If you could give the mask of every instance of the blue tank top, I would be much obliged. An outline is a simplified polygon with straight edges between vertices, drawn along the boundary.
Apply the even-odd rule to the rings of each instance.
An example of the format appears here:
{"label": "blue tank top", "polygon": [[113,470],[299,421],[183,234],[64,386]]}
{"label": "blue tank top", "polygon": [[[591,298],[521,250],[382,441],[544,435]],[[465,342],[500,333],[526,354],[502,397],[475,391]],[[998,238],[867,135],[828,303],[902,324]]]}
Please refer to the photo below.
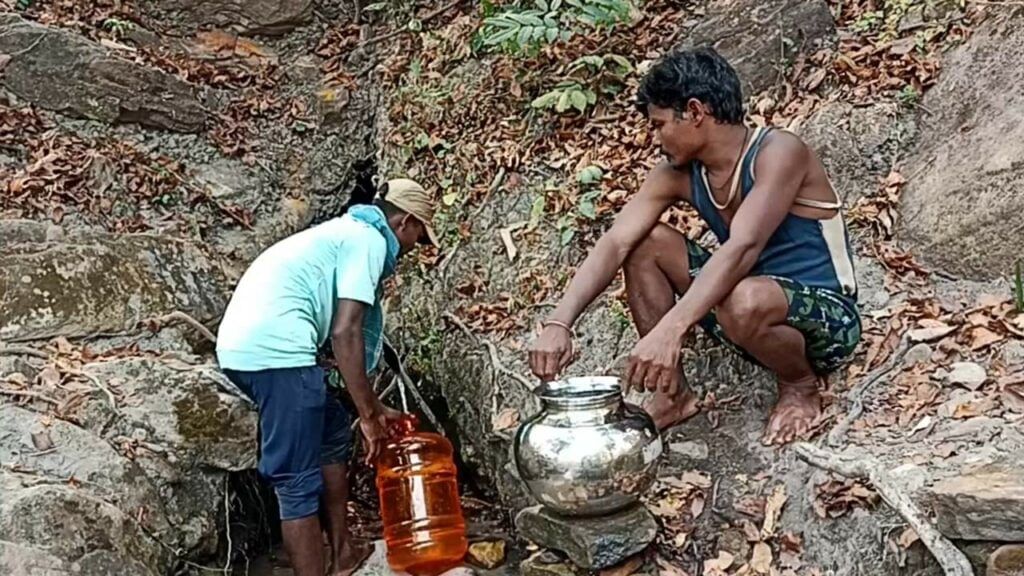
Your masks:
{"label": "blue tank top", "polygon": [[[812,207],[837,210],[833,217],[821,220],[808,218],[789,213],[769,239],[752,270],[751,275],[778,276],[797,281],[808,286],[828,289],[856,301],[857,291],[850,243],[841,212],[842,204],[837,195],[835,204],[797,198],[794,203]],[[721,243],[725,243],[730,236],[728,227],[712,200],[704,166],[698,160],[690,163],[693,206]],[[732,184],[738,187],[742,202],[753,187],[755,179],[754,168],[756,157],[770,129],[759,129],[755,131],[741,160],[739,181]]]}

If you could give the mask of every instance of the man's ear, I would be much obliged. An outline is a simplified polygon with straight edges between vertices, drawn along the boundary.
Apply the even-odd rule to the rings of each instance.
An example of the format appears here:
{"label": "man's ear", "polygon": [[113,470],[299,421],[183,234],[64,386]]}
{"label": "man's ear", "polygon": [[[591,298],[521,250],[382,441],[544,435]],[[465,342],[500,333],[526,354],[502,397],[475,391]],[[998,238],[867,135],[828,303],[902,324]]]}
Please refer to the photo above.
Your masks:
{"label": "man's ear", "polygon": [[690,98],[686,104],[685,109],[695,126],[699,126],[708,112],[704,104],[695,98]]}

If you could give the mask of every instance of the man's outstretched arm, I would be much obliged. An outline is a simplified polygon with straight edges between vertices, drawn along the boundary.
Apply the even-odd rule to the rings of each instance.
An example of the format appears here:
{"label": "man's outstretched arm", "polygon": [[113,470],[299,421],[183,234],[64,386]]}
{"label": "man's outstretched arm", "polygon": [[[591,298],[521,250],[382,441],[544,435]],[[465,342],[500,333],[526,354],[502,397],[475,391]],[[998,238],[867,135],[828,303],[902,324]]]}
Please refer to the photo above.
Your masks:
{"label": "man's outstretched arm", "polygon": [[[648,235],[666,209],[679,200],[688,197],[689,189],[688,172],[676,170],[664,162],[651,171],[637,195],[626,204],[608,232],[601,236],[573,277],[565,294],[548,319],[572,326],[585,309],[610,285],[619,269],[633,248]],[[549,326],[531,346],[529,361],[534,374],[546,381],[554,379],[570,360],[571,350],[571,337],[563,327]]]}
{"label": "man's outstretched arm", "polygon": [[739,282],[747,276],[756,263],[767,242],[791,209],[807,171],[809,149],[794,136],[779,133],[759,154],[755,165],[757,177],[754,187],[740,205],[730,225],[730,237],[710,258],[683,297],[649,334],[638,343],[629,360],[628,382],[638,388],[667,389],[673,379],[678,378],[677,366],[681,347],[685,336],[697,322],[728,296]]}

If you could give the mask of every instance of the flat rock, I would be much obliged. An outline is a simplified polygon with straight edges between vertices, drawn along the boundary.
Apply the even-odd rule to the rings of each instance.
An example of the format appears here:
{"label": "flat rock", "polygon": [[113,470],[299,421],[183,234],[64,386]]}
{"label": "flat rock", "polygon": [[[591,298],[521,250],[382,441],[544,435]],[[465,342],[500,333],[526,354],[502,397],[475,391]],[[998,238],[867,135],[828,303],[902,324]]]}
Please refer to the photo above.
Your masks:
{"label": "flat rock", "polygon": [[[139,321],[178,310],[188,313],[201,322],[212,320],[222,312],[228,293],[227,281],[220,267],[196,247],[186,242],[156,235],[123,235],[97,234],[65,241],[31,242],[5,245],[0,257],[0,295],[0,317],[5,321],[0,327],[0,339],[15,340],[45,339],[60,336],[71,338],[101,333],[119,333],[134,329]],[[0,221],[0,230],[8,224]]]}
{"label": "flat rock", "polygon": [[978,389],[985,381],[987,377],[986,371],[981,365],[971,362],[958,362],[951,365],[947,378],[950,383],[963,386],[973,391]]}
{"label": "flat rock", "polygon": [[[362,566],[353,573],[353,576],[410,576],[406,573],[393,571],[387,562],[387,548],[384,540],[378,540],[373,543],[374,549],[369,558],[364,562]],[[437,576],[475,576],[476,571],[470,567],[462,566],[448,570]]]}
{"label": "flat rock", "polygon": [[989,557],[987,563],[986,576],[1019,576],[1024,573],[1024,544],[1012,544],[1002,546],[995,550]]}
{"label": "flat rock", "polygon": [[1024,68],[1018,64],[1024,59],[1024,14],[1020,10],[993,12],[963,45],[943,56],[943,71],[939,82],[926,93],[921,109],[930,112],[921,118],[920,138],[904,164],[904,175],[914,175],[901,194],[902,238],[925,264],[973,279],[982,280],[1006,277],[1024,250],[1024,176],[1024,92],[1004,88],[1024,84]]}
{"label": "flat rock", "polygon": [[668,444],[669,453],[694,460],[704,460],[708,458],[709,454],[709,449],[707,443],[702,440],[693,440],[695,441],[673,442]]}
{"label": "flat rock", "polygon": [[145,126],[183,132],[197,132],[203,129],[207,117],[196,87],[168,73],[141,65],[116,55],[104,47],[69,30],[53,28],[27,21],[13,14],[0,14],[0,52],[13,55],[4,68],[0,83],[19,97],[43,108],[70,115],[110,123],[137,123]]}
{"label": "flat rock", "polygon": [[685,31],[679,36],[685,38],[683,47],[711,46],[728,59],[741,77],[746,95],[755,94],[775,84],[779,79],[787,60],[794,57],[792,50],[779,46],[797,46],[810,53],[835,41],[835,25],[828,5],[822,0],[714,0],[706,6],[707,16],[699,21],[692,29]]}
{"label": "flat rock", "polygon": [[924,342],[920,342],[911,347],[907,352],[904,358],[904,363],[907,365],[914,365],[930,361],[933,351],[930,345]]}
{"label": "flat rock", "polygon": [[938,528],[945,536],[956,539],[1013,542],[1024,541],[1024,468],[1020,468],[1021,454],[1004,464],[991,464],[972,472],[951,477],[940,481],[927,490],[927,498],[933,509]]}
{"label": "flat rock", "polygon": [[160,29],[191,32],[199,28],[214,27],[227,29],[243,34],[282,35],[309,21],[312,14],[313,0],[143,0],[138,4],[144,18]]}
{"label": "flat rock", "polygon": [[543,547],[563,552],[577,565],[588,570],[597,570],[613,566],[646,548],[657,536],[657,524],[650,512],[644,506],[636,506],[613,515],[589,518],[573,518],[556,515],[539,506],[523,509],[516,517],[516,526],[521,536]]}

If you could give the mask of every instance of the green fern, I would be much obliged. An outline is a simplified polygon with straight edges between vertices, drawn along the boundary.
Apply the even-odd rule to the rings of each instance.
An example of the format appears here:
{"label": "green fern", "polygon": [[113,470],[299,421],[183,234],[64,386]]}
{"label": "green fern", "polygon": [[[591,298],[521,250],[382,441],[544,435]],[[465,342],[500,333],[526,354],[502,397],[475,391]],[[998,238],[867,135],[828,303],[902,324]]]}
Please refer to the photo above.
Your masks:
{"label": "green fern", "polygon": [[553,109],[560,114],[573,108],[581,113],[586,111],[587,107],[596,103],[596,94],[588,88],[574,81],[562,81],[550,91],[533,100],[531,107],[538,109]]}

